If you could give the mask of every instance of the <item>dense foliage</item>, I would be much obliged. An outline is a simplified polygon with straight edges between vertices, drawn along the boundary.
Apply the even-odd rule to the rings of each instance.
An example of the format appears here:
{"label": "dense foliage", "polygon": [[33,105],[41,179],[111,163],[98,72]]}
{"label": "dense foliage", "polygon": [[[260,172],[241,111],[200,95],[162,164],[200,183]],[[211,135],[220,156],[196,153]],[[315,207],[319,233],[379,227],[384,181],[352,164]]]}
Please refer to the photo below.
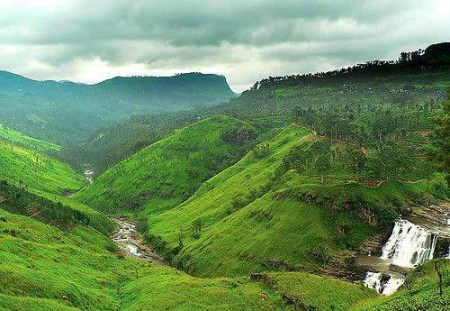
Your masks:
{"label": "dense foliage", "polygon": [[[382,145],[394,143],[402,145],[402,138],[406,135],[426,138],[433,127],[430,117],[439,110],[447,88],[450,87],[450,66],[446,57],[445,44],[429,48],[428,52],[420,51],[402,54],[398,62],[374,61],[335,71],[307,75],[289,76],[265,79],[256,83],[254,87],[229,102],[210,107],[202,107],[185,111],[156,116],[136,116],[115,126],[101,129],[82,146],[69,149],[66,153],[77,156],[70,161],[79,167],[81,163],[94,163],[99,172],[159,139],[168,135],[176,128],[181,128],[200,119],[219,114],[229,115],[244,120],[256,127],[262,132],[278,126],[285,126],[292,122],[298,122],[313,129],[332,140],[343,140],[353,143],[354,147],[361,149],[368,147],[375,149]],[[70,156],[64,158],[70,160]]]}
{"label": "dense foliage", "polygon": [[444,171],[447,173],[447,181],[450,186],[450,89],[447,98],[443,104],[443,112],[439,115],[434,118],[436,125],[437,125],[434,134],[434,141],[438,148],[437,156],[442,161]]}
{"label": "dense foliage", "polygon": [[0,181],[0,208],[13,213],[25,215],[39,220],[45,223],[51,224],[63,229],[70,229],[80,224],[85,225],[91,225],[92,227],[105,234],[109,234],[113,228],[112,222],[105,216],[87,207],[79,208],[76,203],[65,205],[60,201],[56,201],[31,193],[26,190],[10,184],[6,181]]}

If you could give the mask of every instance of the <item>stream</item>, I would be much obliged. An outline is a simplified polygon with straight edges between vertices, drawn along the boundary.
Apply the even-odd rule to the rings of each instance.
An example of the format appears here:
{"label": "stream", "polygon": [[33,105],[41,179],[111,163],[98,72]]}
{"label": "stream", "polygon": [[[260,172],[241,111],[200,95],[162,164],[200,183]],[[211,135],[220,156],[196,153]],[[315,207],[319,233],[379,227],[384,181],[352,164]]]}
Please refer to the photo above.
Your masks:
{"label": "stream", "polygon": [[[382,248],[380,257],[367,255],[358,255],[357,265],[366,268],[366,274],[363,282],[365,286],[375,289],[380,295],[390,295],[396,292],[405,282],[405,275],[412,269],[436,257],[450,258],[450,205],[446,205],[444,210],[427,211],[426,216],[414,214],[406,219],[399,219],[395,223],[389,238]],[[110,238],[117,244],[122,255],[135,258],[141,261],[159,264],[164,264],[163,258],[157,255],[154,250],[145,244],[141,235],[137,230],[134,222],[125,218],[112,218],[117,223],[117,227]],[[441,251],[437,250],[438,240],[441,240]]]}
{"label": "stream", "polygon": [[89,183],[90,184],[92,184],[94,180],[94,171],[92,169],[86,168],[83,173],[84,173],[84,175],[86,179]]}
{"label": "stream", "polygon": [[160,264],[164,264],[163,258],[157,255],[150,247],[145,244],[141,235],[136,228],[136,224],[128,219],[122,218],[112,218],[118,225],[116,230],[112,234],[111,238],[118,246],[121,253],[125,256],[133,257],[138,259],[142,261],[150,262]]}

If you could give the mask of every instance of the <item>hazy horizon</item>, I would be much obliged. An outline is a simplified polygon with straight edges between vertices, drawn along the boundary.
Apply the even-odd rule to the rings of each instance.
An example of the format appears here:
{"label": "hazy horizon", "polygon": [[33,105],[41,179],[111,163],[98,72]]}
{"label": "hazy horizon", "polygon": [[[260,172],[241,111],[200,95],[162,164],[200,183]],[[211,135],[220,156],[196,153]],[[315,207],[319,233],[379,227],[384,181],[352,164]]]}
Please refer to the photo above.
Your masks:
{"label": "hazy horizon", "polygon": [[93,3],[83,0],[57,1],[53,0],[16,2],[7,0],[0,3],[0,24],[1,68],[37,80],[64,80],[92,84],[118,76],[169,76],[179,73],[198,72],[224,75],[233,90],[237,93],[249,88],[254,82],[270,76],[323,71],[339,68],[374,59],[392,60],[397,58],[401,51],[410,51],[426,47],[431,44],[450,40],[450,5],[446,0],[423,1],[347,1],[319,1],[311,4],[307,1],[284,1],[283,5],[271,0],[243,2],[233,1],[196,1],[180,4],[175,1],[97,1]]}

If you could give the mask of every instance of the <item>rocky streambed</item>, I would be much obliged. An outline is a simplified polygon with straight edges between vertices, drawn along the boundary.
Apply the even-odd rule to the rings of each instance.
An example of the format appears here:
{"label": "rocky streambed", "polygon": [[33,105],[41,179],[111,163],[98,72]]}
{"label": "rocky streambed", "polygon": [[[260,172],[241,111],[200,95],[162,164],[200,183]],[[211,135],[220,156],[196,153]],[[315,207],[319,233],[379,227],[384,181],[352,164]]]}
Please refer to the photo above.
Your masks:
{"label": "rocky streambed", "polygon": [[114,220],[118,225],[116,230],[112,233],[111,239],[117,244],[122,255],[136,258],[140,260],[160,264],[164,264],[163,258],[157,255],[154,250],[145,244],[141,235],[137,230],[135,223],[125,218],[114,218]]}

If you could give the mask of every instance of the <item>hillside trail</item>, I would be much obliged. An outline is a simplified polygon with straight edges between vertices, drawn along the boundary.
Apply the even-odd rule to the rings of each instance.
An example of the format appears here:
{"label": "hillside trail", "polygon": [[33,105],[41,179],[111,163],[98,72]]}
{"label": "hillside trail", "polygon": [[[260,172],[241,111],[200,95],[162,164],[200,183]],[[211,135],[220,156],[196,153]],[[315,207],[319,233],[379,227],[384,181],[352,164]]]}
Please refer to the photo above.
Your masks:
{"label": "hillside trail", "polygon": [[130,220],[125,218],[112,218],[118,225],[116,230],[112,233],[111,239],[117,244],[122,255],[136,258],[139,260],[159,264],[165,264],[163,258],[156,254],[153,249],[152,249],[144,243],[142,236],[136,229],[136,224]]}

